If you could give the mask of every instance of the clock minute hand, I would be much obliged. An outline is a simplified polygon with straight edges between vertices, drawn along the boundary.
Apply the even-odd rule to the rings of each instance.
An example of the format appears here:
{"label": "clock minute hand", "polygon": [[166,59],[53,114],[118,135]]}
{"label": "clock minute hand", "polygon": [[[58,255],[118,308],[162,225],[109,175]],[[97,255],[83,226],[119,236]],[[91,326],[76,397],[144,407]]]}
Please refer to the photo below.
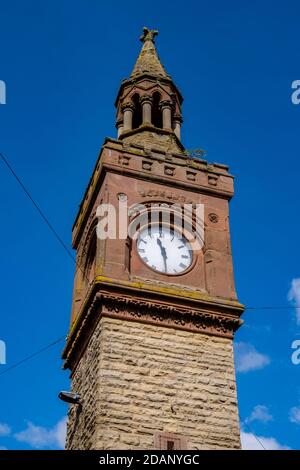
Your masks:
{"label": "clock minute hand", "polygon": [[165,248],[163,247],[160,239],[158,237],[157,240],[157,244],[159,245],[161,252],[162,257],[163,257],[165,272],[167,272],[167,257]]}

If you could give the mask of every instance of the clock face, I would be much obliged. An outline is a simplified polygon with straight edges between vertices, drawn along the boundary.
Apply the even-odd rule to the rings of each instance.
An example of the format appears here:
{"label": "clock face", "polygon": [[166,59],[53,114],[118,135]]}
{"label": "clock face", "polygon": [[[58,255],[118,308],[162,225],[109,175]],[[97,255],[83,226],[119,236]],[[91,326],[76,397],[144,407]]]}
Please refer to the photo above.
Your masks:
{"label": "clock face", "polygon": [[140,257],[148,266],[157,271],[164,273],[176,275],[184,271],[189,268],[192,262],[192,252],[190,244],[185,237],[175,230],[169,229],[168,227],[150,226],[145,228],[139,233],[137,241],[137,250]]}

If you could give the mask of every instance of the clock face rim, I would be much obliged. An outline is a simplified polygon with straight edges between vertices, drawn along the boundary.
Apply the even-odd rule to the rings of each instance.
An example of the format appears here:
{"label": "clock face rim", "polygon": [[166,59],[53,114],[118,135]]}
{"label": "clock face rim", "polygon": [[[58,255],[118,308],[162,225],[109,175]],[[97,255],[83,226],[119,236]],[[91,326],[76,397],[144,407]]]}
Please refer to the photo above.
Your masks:
{"label": "clock face rim", "polygon": [[154,268],[144,261],[138,251],[138,243],[140,235],[143,231],[151,226],[161,226],[166,228],[171,229],[180,234],[180,230],[175,226],[170,226],[163,224],[155,223],[153,224],[147,224],[142,226],[138,231],[135,241],[135,250],[137,254],[139,259],[147,268],[156,273],[165,276],[175,277],[184,275],[188,272],[194,267],[196,260],[196,256],[194,252],[191,247],[191,245],[187,238],[185,234],[187,231],[183,231],[182,236],[186,239],[186,244],[190,247],[189,250],[191,254],[191,261],[188,267],[183,271],[176,273],[170,273],[158,270]]}

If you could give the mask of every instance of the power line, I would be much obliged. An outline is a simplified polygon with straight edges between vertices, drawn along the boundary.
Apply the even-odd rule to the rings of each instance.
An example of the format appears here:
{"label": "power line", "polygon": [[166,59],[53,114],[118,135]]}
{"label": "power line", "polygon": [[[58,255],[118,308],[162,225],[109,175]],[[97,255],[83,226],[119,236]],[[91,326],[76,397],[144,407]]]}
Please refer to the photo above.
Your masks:
{"label": "power line", "polygon": [[290,305],[286,306],[269,306],[255,307],[257,306],[251,307],[246,307],[245,310],[275,310],[292,309],[300,309],[300,306],[293,306]]}
{"label": "power line", "polygon": [[49,349],[55,345],[65,340],[66,338],[67,337],[63,336],[48,344],[42,348],[28,356],[21,360],[15,363],[3,370],[0,374],[0,376],[3,375],[9,371],[16,368],[35,357],[39,355],[45,351]]}
{"label": "power line", "polygon": [[0,151],[0,155],[3,161],[12,174],[23,190],[34,206],[55,237],[62,246],[72,260],[76,262],[75,258],[72,253],[67,246],[55,229],[43,212],[39,206],[33,198],[30,193],[27,189],[24,184],[14,170],[11,165],[8,161],[6,157]]}
{"label": "power line", "polygon": [[[0,152],[0,156],[2,160],[13,176],[16,180],[43,220],[56,239],[79,269],[80,269],[85,277],[86,277],[84,272],[81,267],[77,262],[75,257],[49,220],[24,184],[21,179],[17,174],[8,160],[3,154],[4,153]],[[63,336],[48,344],[32,354],[17,362],[8,367],[1,372],[0,373],[0,377],[11,370],[16,368],[49,349],[55,345],[65,340],[65,336]]]}
{"label": "power line", "polygon": [[82,272],[83,276],[87,279],[88,283],[90,283],[89,279],[86,276],[85,272],[77,261],[73,254],[56,230],[33,197],[13,168],[8,159],[4,156],[2,152],[0,152],[0,156],[3,161],[24,192],[29,199],[32,203],[39,214],[59,243],[63,248],[75,264],[78,269]]}
{"label": "power line", "polygon": [[264,450],[268,450],[263,444],[259,438],[253,431],[250,427],[246,419],[245,421],[241,420],[241,426],[243,426],[247,427],[251,434],[256,440],[263,449]]}

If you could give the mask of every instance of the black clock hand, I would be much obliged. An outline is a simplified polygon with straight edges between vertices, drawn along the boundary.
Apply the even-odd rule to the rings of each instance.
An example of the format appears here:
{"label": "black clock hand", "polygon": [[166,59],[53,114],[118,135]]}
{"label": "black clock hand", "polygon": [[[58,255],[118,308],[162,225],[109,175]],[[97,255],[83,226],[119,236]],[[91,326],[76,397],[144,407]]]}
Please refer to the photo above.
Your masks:
{"label": "black clock hand", "polygon": [[163,258],[165,271],[167,274],[167,258],[165,249],[162,250],[164,250],[163,253]]}
{"label": "black clock hand", "polygon": [[160,239],[158,237],[157,239],[157,244],[159,245],[162,257],[163,257],[165,272],[167,272],[167,257],[165,248],[163,247]]}

